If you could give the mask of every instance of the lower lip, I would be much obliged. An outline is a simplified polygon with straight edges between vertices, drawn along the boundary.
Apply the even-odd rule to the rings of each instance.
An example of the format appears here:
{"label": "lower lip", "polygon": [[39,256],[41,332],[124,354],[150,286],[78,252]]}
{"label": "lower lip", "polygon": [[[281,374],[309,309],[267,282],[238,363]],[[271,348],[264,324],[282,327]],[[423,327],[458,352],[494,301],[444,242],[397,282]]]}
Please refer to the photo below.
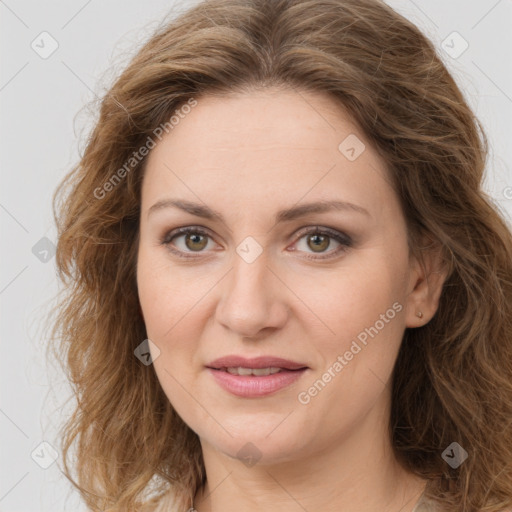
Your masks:
{"label": "lower lip", "polygon": [[277,373],[265,376],[242,376],[230,374],[226,371],[209,368],[207,369],[213,376],[218,384],[227,391],[237,396],[248,398],[265,396],[274,393],[287,387],[299,379],[305,373],[306,368],[299,370],[283,370]]}

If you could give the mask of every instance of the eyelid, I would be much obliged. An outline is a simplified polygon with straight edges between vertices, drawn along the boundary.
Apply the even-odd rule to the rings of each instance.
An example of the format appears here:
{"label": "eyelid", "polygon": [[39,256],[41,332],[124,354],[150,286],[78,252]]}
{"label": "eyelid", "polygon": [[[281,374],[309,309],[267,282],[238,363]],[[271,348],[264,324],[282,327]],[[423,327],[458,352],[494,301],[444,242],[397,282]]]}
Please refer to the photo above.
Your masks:
{"label": "eyelid", "polygon": [[209,237],[213,239],[215,238],[208,229],[201,226],[197,226],[191,225],[193,226],[185,226],[171,230],[171,231],[166,232],[162,238],[161,243],[165,244],[166,243],[170,243],[171,240],[176,237],[183,234],[187,234],[191,232],[201,234]]}
{"label": "eyelid", "polygon": [[308,234],[314,234],[316,233],[329,235],[332,238],[336,239],[340,239],[344,242],[352,245],[353,241],[351,237],[345,233],[336,229],[321,225],[311,225],[306,227],[302,228],[295,233],[295,237],[297,240]]}
{"label": "eyelid", "polygon": [[184,226],[167,231],[161,238],[159,242],[162,245],[174,255],[183,260],[194,260],[199,258],[203,258],[207,255],[207,251],[199,251],[195,255],[193,251],[183,251],[174,247],[171,242],[176,238],[191,233],[199,234],[209,238],[216,243],[215,239],[210,230],[204,227],[195,225],[188,226]]}

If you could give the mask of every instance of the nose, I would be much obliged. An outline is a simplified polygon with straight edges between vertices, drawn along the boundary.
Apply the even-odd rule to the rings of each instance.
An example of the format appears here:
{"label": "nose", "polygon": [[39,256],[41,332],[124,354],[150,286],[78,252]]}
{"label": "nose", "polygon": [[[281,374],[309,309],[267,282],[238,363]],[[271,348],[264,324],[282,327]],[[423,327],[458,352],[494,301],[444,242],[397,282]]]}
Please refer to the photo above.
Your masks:
{"label": "nose", "polygon": [[283,279],[276,276],[277,272],[269,266],[267,258],[262,254],[254,261],[249,263],[239,256],[235,255],[232,269],[223,281],[223,286],[220,291],[222,295],[216,310],[216,319],[226,328],[236,333],[239,337],[256,338],[265,330],[281,329],[286,322],[289,314],[289,308],[287,304],[287,287],[282,283]]}

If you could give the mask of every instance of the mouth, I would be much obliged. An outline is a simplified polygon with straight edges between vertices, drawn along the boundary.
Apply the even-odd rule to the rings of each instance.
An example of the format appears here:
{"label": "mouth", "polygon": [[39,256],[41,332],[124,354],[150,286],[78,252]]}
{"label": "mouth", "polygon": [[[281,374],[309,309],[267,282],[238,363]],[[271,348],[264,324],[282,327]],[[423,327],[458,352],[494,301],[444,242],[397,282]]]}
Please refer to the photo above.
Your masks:
{"label": "mouth", "polygon": [[306,364],[278,357],[270,356],[261,356],[253,358],[248,358],[235,355],[231,355],[216,359],[207,365],[208,368],[219,370],[224,370],[245,369],[253,371],[254,370],[268,370],[275,374],[280,370],[297,370],[307,368]]}
{"label": "mouth", "polygon": [[285,371],[300,371],[298,370],[290,370],[277,367],[257,368],[233,367],[224,367],[222,368],[218,368],[219,371],[224,371],[232,375],[246,376],[250,375],[257,376],[264,376],[271,375]]}
{"label": "mouth", "polygon": [[293,384],[309,369],[306,365],[285,359],[265,356],[257,358],[249,359],[236,356],[230,356],[218,359],[209,364],[206,368],[221,388],[238,397],[251,398],[257,398],[276,393]]}

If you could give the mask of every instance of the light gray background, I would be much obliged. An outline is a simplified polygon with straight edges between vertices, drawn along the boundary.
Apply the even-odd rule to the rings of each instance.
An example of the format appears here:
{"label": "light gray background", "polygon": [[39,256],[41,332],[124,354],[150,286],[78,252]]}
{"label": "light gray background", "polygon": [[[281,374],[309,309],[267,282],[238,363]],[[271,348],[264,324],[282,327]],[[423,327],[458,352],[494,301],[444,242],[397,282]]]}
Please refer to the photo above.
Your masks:
{"label": "light gray background", "polygon": [[[97,96],[101,97],[110,80],[173,7],[179,11],[197,2],[155,0],[143,3],[132,0],[88,0],[33,1],[0,0],[1,65],[0,70],[0,150],[1,166],[0,215],[2,238],[0,288],[1,314],[0,403],[0,512],[77,511],[85,510],[59,469],[59,460],[44,470],[38,463],[51,462],[51,449],[43,441],[57,447],[57,428],[67,409],[62,406],[69,393],[64,376],[55,368],[47,368],[44,357],[45,335],[41,326],[57,286],[51,243],[56,241],[51,210],[51,197],[58,181],[77,160],[92,119],[83,107]],[[512,214],[511,128],[512,98],[512,0],[388,0],[389,4],[417,24],[433,40],[489,135],[491,150],[486,188],[510,221]],[[468,42],[469,48],[456,59],[443,51],[443,41],[455,51],[461,47],[454,30]],[[49,36],[39,36],[45,30],[58,42],[58,49],[47,58],[43,58],[30,46],[34,40],[39,52],[51,49]]]}

